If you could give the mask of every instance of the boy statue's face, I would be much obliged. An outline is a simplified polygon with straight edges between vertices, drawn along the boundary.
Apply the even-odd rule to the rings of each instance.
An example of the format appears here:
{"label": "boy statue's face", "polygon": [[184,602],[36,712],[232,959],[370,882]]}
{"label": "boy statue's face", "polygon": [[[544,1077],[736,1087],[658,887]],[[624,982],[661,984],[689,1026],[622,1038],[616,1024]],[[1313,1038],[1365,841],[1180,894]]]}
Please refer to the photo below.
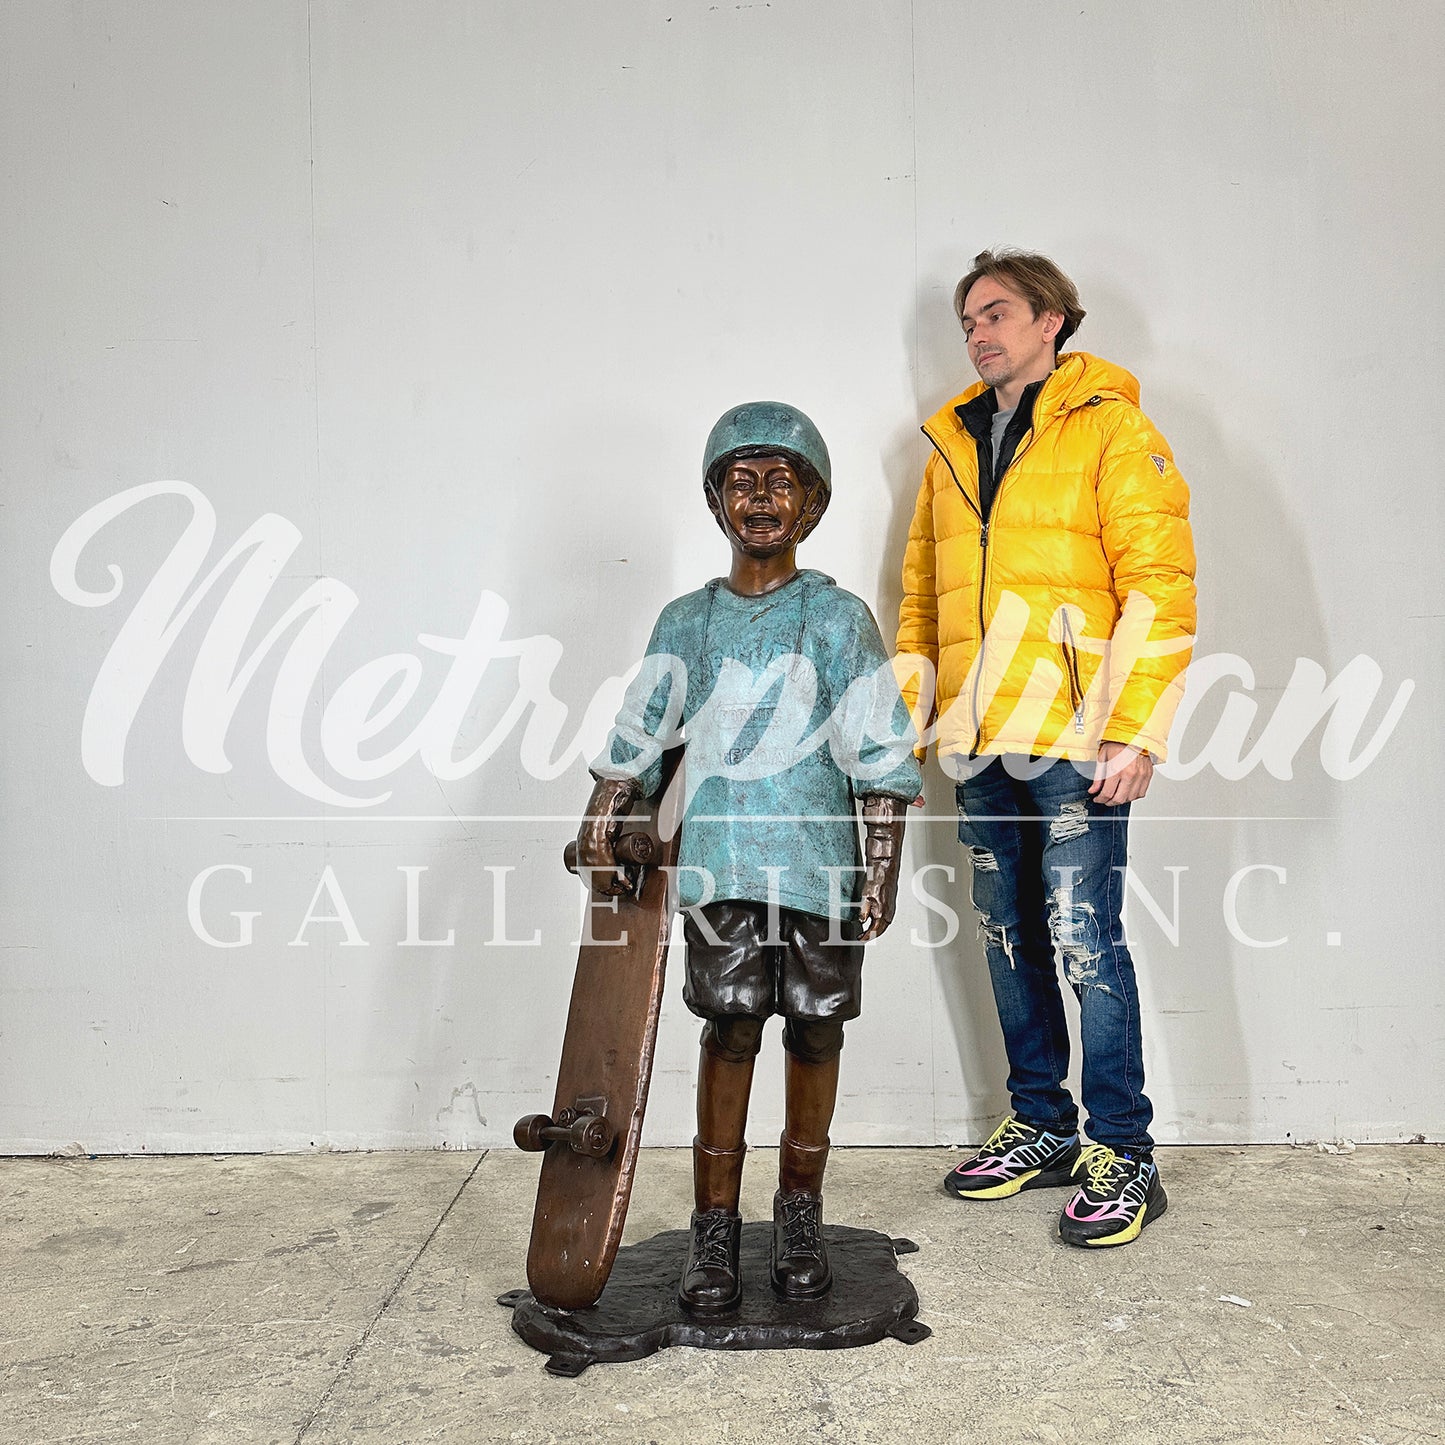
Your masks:
{"label": "boy statue's face", "polygon": [[779,555],[801,541],[822,514],[821,498],[810,494],[791,462],[780,456],[737,458],[730,462],[718,482],[716,498],[709,488],[708,501],[734,548],[753,558],[766,559]]}

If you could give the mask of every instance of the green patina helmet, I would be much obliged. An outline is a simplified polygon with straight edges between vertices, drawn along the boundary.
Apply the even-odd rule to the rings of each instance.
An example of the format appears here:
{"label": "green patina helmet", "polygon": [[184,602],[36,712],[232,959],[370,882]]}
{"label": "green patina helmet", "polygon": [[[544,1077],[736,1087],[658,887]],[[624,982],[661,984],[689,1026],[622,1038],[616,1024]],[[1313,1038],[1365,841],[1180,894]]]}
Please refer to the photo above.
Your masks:
{"label": "green patina helmet", "polygon": [[705,488],[713,489],[729,460],[739,457],[781,455],[793,463],[805,485],[821,485],[825,503],[831,496],[831,462],[825,442],[811,419],[798,409],[783,403],[765,401],[741,404],[728,410],[713,427],[706,442],[703,467]]}

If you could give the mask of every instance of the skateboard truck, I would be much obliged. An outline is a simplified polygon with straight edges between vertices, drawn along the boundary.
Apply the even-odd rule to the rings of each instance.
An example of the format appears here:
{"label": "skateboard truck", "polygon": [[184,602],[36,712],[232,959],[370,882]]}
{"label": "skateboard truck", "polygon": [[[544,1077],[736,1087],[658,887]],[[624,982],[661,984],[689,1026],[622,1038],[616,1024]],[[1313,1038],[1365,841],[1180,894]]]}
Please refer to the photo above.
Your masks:
{"label": "skateboard truck", "polygon": [[[646,832],[629,832],[619,836],[612,848],[619,868],[627,878],[634,896],[639,894],[646,867],[653,862],[658,850],[655,840]],[[579,875],[576,841],[566,843],[564,850],[564,865],[569,872]]]}
{"label": "skateboard truck", "polygon": [[513,1133],[514,1141],[519,1149],[530,1152],[542,1152],[555,1143],[564,1143],[577,1153],[595,1158],[604,1158],[611,1153],[616,1141],[616,1130],[605,1116],[607,1104],[605,1097],[578,1098],[574,1107],[565,1107],[559,1111],[555,1120],[545,1114],[527,1114],[517,1121]]}

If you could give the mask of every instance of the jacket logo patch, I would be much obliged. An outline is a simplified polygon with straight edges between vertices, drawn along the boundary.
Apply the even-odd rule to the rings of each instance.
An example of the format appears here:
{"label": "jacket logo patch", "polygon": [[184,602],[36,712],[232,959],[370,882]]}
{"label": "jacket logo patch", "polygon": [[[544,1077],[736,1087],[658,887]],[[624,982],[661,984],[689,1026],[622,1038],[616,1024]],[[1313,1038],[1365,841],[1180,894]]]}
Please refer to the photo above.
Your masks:
{"label": "jacket logo patch", "polygon": [[1167,465],[1166,458],[1157,454],[1151,454],[1150,458],[1157,468],[1160,475],[1164,475]]}

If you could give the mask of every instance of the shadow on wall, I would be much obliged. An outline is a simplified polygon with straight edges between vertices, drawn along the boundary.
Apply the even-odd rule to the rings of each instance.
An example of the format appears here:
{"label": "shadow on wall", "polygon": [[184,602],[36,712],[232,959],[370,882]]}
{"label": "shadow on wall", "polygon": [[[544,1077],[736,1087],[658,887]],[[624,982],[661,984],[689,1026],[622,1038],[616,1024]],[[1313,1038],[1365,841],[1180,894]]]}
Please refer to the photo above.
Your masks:
{"label": "shadow on wall", "polygon": [[[908,863],[914,875],[926,877],[928,892],[949,904],[959,915],[959,928],[953,940],[931,951],[936,996],[941,998],[942,1018],[936,1002],[929,1029],[933,1042],[933,1089],[941,1142],[981,1142],[1010,1107],[1006,1081],[1008,1069],[986,961],[969,898],[971,878],[966,854],[958,840],[953,785],[930,754],[924,769],[924,820],[909,819]],[[880,458],[893,500],[875,583],[880,628],[892,648],[902,596],[901,567],[923,472],[931,447],[920,431],[921,423],[973,380],[950,303],[953,282],[921,287],[914,334],[915,312],[910,308],[904,321],[907,342],[913,345],[917,359],[912,378],[917,416],[903,419],[888,440]],[[917,925],[927,936],[938,937],[944,921],[933,917]],[[925,377],[941,379],[925,392]]]}
{"label": "shadow on wall", "polygon": [[[1198,654],[1233,653],[1245,658],[1254,672],[1259,713],[1250,746],[1280,699],[1300,657],[1313,658],[1334,674],[1311,560],[1264,453],[1235,441],[1249,423],[1230,425],[1206,404],[1210,395],[1239,394],[1238,376],[1226,374],[1217,353],[1174,353],[1170,371],[1198,379],[1187,390],[1151,381],[1151,362],[1158,354],[1147,319],[1126,294],[1101,281],[1085,283],[1096,315],[1107,318],[1118,360],[1140,376],[1143,406],[1167,438],[1189,483],[1200,594]],[[1291,951],[1249,948],[1231,935],[1217,898],[1194,911],[1179,949],[1157,949],[1160,967],[1175,963],[1168,990],[1180,1008],[1163,1013],[1153,1044],[1182,1103],[1171,1117],[1181,1140],[1297,1139],[1295,1082],[1282,1074],[1251,1080],[1241,1012],[1272,1008],[1279,1030],[1270,1038],[1268,1019],[1251,1018],[1255,1059],[1285,1059],[1298,1048],[1298,1023],[1320,1005],[1318,973]],[[1162,778],[1166,790],[1150,800],[1149,815],[1221,820],[1158,825],[1135,831],[1135,853],[1141,864],[1188,865],[1193,872],[1222,881],[1255,864],[1294,867],[1341,824],[1340,785],[1303,749],[1292,779],[1279,781],[1259,769],[1236,781],[1208,768],[1185,780]],[[1212,735],[1230,689],[1220,686],[1192,718],[1186,737],[1177,728],[1171,744],[1180,765],[1194,759]],[[1286,815],[1306,821],[1268,823],[1270,815]],[[1151,960],[1139,960],[1146,987]],[[1188,1009],[1192,1027],[1177,1027]]]}
{"label": "shadow on wall", "polygon": [[[1327,663],[1324,631],[1309,558],[1261,456],[1233,448],[1217,416],[1200,404],[1220,363],[1209,354],[1184,358],[1184,370],[1202,383],[1188,392],[1150,384],[1155,350],[1146,318],[1123,293],[1086,279],[1080,288],[1092,316],[1108,320],[1110,358],[1142,376],[1143,404],[1171,444],[1190,487],[1200,589],[1200,650],[1239,653],[1253,666],[1264,721],[1302,654]],[[1291,1138],[1290,1095],[1277,1080],[1252,1086],[1239,1002],[1279,997],[1280,988],[1245,971],[1288,966],[1276,955],[1244,947],[1231,936],[1217,897],[1183,908],[1178,947],[1136,921],[1130,940],[1146,1008],[1145,1044],[1156,1109],[1155,1133],[1164,1142]],[[1337,785],[1316,765],[1287,785],[1253,777],[1234,783],[1210,769],[1184,781],[1159,778],[1132,831],[1131,865],[1157,898],[1168,868],[1184,866],[1194,879],[1224,881],[1240,869],[1307,846],[1295,824],[1258,823],[1251,813],[1309,815],[1329,824],[1338,810]],[[950,302],[956,277],[939,266],[921,284],[916,313],[910,308],[903,323],[917,360],[912,381],[918,413],[891,436],[881,458],[895,500],[876,584],[883,630],[888,637],[901,601],[901,564],[928,446],[916,427],[974,380]],[[955,1085],[951,1060],[936,1056],[934,1082],[940,1116],[961,1117],[973,1135],[1007,1111],[1007,1068],[982,946],[965,923],[952,943],[934,953],[946,1019],[961,1056]],[[946,894],[964,916],[969,867],[953,827],[937,820],[911,831],[915,869],[934,864],[956,869],[957,881]],[[935,766],[926,769],[927,814],[937,819],[954,811],[952,787]],[[1192,752],[1211,734],[1228,689],[1217,689],[1190,728]],[[1310,1005],[1298,974],[1291,987],[1294,1018]],[[954,1109],[944,1105],[954,1087],[962,1094]]]}

